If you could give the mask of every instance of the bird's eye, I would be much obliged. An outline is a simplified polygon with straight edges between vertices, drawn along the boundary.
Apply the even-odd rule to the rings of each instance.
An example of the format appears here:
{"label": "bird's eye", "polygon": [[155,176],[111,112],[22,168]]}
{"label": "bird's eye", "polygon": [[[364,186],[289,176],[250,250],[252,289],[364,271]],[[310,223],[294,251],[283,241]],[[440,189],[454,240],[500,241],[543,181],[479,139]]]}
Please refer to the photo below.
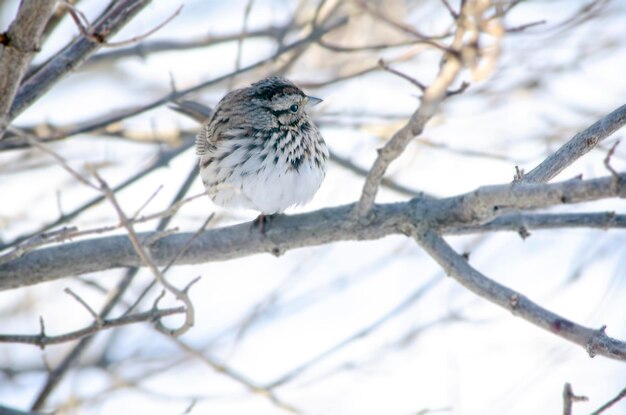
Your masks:
{"label": "bird's eye", "polygon": [[289,109],[290,109],[291,112],[296,113],[298,111],[299,107],[297,104],[292,104],[294,105],[291,105]]}

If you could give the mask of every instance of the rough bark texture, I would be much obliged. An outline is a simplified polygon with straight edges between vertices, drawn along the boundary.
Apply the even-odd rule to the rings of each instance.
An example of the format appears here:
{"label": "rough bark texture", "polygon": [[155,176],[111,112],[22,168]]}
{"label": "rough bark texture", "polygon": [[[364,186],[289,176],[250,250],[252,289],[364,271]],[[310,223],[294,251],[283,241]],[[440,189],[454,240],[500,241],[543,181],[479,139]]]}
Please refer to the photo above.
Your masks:
{"label": "rough bark texture", "polygon": [[0,139],[8,124],[7,116],[24,75],[27,70],[32,58],[39,48],[39,44],[42,33],[53,11],[56,0],[22,0],[16,18],[12,23],[6,33],[1,34],[0,49]]}

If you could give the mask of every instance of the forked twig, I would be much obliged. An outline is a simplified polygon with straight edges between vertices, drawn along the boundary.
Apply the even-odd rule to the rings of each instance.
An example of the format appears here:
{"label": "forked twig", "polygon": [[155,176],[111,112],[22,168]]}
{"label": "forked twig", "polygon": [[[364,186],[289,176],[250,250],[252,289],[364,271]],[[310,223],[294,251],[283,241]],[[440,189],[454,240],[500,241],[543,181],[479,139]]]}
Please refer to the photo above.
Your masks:
{"label": "forked twig", "polygon": [[66,0],[62,0],[62,4],[67,8],[69,14],[73,19],[81,34],[92,41],[106,47],[118,47],[136,43],[148,37],[156,32],[173,20],[177,16],[179,15],[184,5],[180,5],[177,10],[164,21],[145,33],[123,41],[111,42],[106,41],[107,33],[97,33],[85,15],[77,8]]}
{"label": "forked twig", "polygon": [[135,251],[142,261],[144,265],[148,267],[162,286],[184,304],[186,308],[185,313],[185,321],[181,326],[175,329],[170,329],[164,326],[159,318],[155,321],[156,327],[158,330],[173,336],[180,336],[190,329],[194,324],[195,317],[193,304],[187,292],[188,288],[181,290],[170,283],[167,280],[154,262],[150,253],[142,244],[132,224],[120,206],[115,195],[107,183],[98,173],[94,168],[90,171],[100,185],[100,189],[111,203],[118,215],[121,224],[127,231],[129,239]]}

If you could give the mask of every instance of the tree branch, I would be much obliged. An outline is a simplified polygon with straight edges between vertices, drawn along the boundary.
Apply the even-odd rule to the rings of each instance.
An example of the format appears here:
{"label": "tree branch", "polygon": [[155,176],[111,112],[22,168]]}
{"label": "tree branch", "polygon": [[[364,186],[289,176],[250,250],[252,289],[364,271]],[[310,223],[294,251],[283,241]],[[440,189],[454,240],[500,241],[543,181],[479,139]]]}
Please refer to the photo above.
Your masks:
{"label": "tree branch", "polygon": [[626,124],[626,105],[623,105],[579,133],[578,133],[570,140],[531,171],[523,176],[519,181],[526,182],[546,182],[552,179],[563,170],[592,149],[601,141],[608,137],[621,128]]}
{"label": "tree branch", "polygon": [[[178,100],[187,95],[223,81],[239,74],[248,72],[272,61],[291,51],[297,50],[305,45],[309,45],[335,29],[345,26],[348,20],[347,18],[342,18],[323,27],[318,27],[305,36],[279,48],[276,52],[268,57],[259,60],[238,70],[213,78],[182,90],[173,91],[144,105],[131,107],[108,113],[87,122],[83,122],[72,128],[54,133],[48,137],[39,137],[40,142],[56,141],[70,136],[95,130],[127,118],[135,116],[170,102]],[[14,136],[9,143],[0,142],[0,151],[24,148],[29,146],[27,141]],[[39,72],[28,79],[27,84],[40,73]],[[44,71],[48,65],[41,69]]]}
{"label": "tree branch", "polygon": [[102,41],[96,42],[91,37],[81,36],[77,37],[73,42],[61,51],[43,67],[27,79],[20,88],[8,115],[9,121],[15,118],[25,109],[48,91],[55,84],[66,75],[79,66],[90,56],[101,47],[105,40],[111,37],[116,33],[139,12],[150,3],[150,0],[121,0],[114,3],[93,25],[93,33]]}
{"label": "tree branch", "polygon": [[57,0],[22,0],[15,20],[10,26],[8,32],[0,35],[3,39],[0,43],[0,85],[0,140],[9,122],[8,114],[20,84],[27,70],[33,56],[40,48],[40,38],[47,23],[52,13]]}
{"label": "tree branch", "polygon": [[[263,252],[279,255],[287,250],[339,241],[378,239],[391,234],[410,234],[418,224],[428,224],[434,228],[451,230],[481,225],[514,209],[534,209],[615,197],[626,197],[626,174],[621,174],[617,188],[612,176],[590,180],[573,180],[549,184],[512,184],[482,187],[472,192],[440,200],[424,197],[417,197],[407,202],[373,205],[372,220],[369,224],[353,222],[351,212],[356,205],[352,204],[295,215],[279,215],[265,235],[252,231],[249,223],[208,230],[200,235],[178,259],[176,264],[193,264],[232,259]],[[112,236],[64,244],[32,251],[17,259],[0,265],[0,290],[14,288],[60,278],[119,267],[142,265],[127,236]],[[186,232],[163,237],[148,247],[156,266],[166,265],[180,250],[190,236]],[[147,240],[153,233],[138,233],[140,240]],[[513,220],[509,218],[509,224],[503,227],[511,230]]]}
{"label": "tree branch", "polygon": [[[378,155],[363,186],[362,194],[353,214],[354,219],[361,220],[366,218],[374,205],[379,186],[387,169],[391,163],[401,155],[412,139],[422,133],[426,124],[437,111],[441,103],[448,95],[448,89],[455,80],[463,65],[462,58],[463,43],[466,29],[464,24],[458,23],[450,48],[443,48],[445,52],[441,59],[439,72],[434,80],[427,88],[418,83],[424,92],[421,99],[421,103],[404,126],[393,135],[383,148],[379,150]],[[359,2],[363,7],[367,7],[366,2]]]}
{"label": "tree branch", "polygon": [[[134,46],[126,48],[99,53],[91,57],[84,66],[109,62],[128,57],[145,57],[150,54],[171,51],[177,51],[208,47],[228,42],[236,41],[241,37],[241,33],[233,33],[229,34],[207,35],[184,40],[158,40],[142,42]],[[268,37],[281,41],[289,30],[301,28],[301,24],[295,27],[279,26],[269,26],[262,29],[250,30],[245,33],[247,39],[251,38]]]}
{"label": "tree branch", "polygon": [[598,329],[592,329],[577,324],[541,307],[521,294],[488,278],[469,265],[465,258],[454,251],[434,230],[425,227],[416,231],[414,237],[420,245],[446,272],[450,276],[462,285],[477,295],[510,311],[515,315],[539,327],[585,348],[591,357],[599,355],[619,360],[626,361],[626,342],[611,338],[605,334],[605,327]]}
{"label": "tree branch", "polygon": [[595,411],[590,414],[591,415],[599,415],[608,409],[621,400],[625,398],[626,398],[626,388],[623,388],[620,393],[610,400],[603,405]]}
{"label": "tree branch", "polygon": [[102,319],[85,328],[60,335],[54,336],[48,336],[44,334],[30,335],[8,334],[0,334],[0,343],[18,343],[35,345],[43,348],[50,345],[64,343],[90,336],[100,331],[140,322],[156,321],[160,318],[185,312],[185,308],[181,306],[180,307],[164,309],[152,309],[148,311],[133,314],[112,319]]}

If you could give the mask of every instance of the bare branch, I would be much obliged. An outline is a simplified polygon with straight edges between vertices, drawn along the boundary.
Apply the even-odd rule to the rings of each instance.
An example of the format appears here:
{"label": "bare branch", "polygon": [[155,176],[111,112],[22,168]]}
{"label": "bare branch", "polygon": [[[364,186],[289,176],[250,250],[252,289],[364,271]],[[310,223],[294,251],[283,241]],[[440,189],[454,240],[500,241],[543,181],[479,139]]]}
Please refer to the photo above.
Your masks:
{"label": "bare branch", "polygon": [[95,320],[95,324],[98,325],[98,326],[102,324],[102,321],[98,315],[88,304],[84,299],[77,294],[73,292],[70,288],[65,288],[64,292],[71,296],[83,306]]}
{"label": "bare branch", "polygon": [[79,29],[80,33],[85,37],[96,43],[102,43],[103,46],[110,47],[119,47],[138,42],[153,34],[163,27],[179,15],[183,7],[182,5],[170,16],[166,20],[147,32],[127,40],[115,42],[107,42],[101,34],[96,32],[96,30],[89,24],[88,20],[83,13],[79,11],[76,7],[67,1],[63,1],[63,3]]}
{"label": "bare branch", "polygon": [[[62,230],[49,231],[77,217],[84,212],[105,200],[105,196],[100,194],[91,200],[69,212],[62,215],[56,220],[45,225],[41,228],[31,233],[25,234],[15,239],[4,244],[0,244],[0,250],[15,246],[34,237],[33,244],[40,245],[65,239],[68,233],[79,230],[75,228],[66,228],[65,234],[60,234]],[[157,158],[148,166],[113,188],[113,192],[117,192],[130,186],[149,174],[162,167],[167,166],[169,162],[193,146],[193,138],[189,137],[180,147],[165,151],[159,154]],[[31,245],[29,241],[26,245]]]}
{"label": "bare branch", "polygon": [[[323,27],[317,28],[306,36],[281,47],[272,55],[235,71],[216,77],[188,88],[172,92],[158,99],[141,106],[135,106],[110,113],[65,131],[61,131],[49,137],[40,137],[40,142],[54,141],[78,134],[96,130],[129,117],[135,116],[170,102],[178,100],[187,95],[223,81],[239,74],[248,72],[272,61],[291,51],[297,50],[316,41],[326,34],[345,25],[349,19],[342,18]],[[0,141],[0,151],[27,147],[27,140],[9,140]],[[32,79],[36,77],[52,63],[50,63],[28,80],[24,85],[30,84]],[[32,98],[28,105],[39,97],[30,97],[30,92],[28,99]],[[46,91],[35,91],[41,94]],[[35,88],[37,84],[31,86]]]}
{"label": "bare branch", "polygon": [[385,70],[398,76],[408,81],[414,85],[423,92],[428,87],[414,78],[402,72],[392,68],[381,58],[378,62],[379,66],[380,66]]}
{"label": "bare branch", "polygon": [[415,232],[414,237],[420,245],[446,272],[450,276],[466,288],[481,297],[510,311],[515,315],[535,325],[556,335],[583,347],[591,357],[599,355],[619,360],[626,360],[626,342],[621,341],[608,337],[603,329],[592,329],[577,324],[541,307],[521,294],[488,278],[470,266],[465,258],[457,253],[432,229],[422,228]]}
{"label": "bare branch", "polygon": [[383,22],[403,32],[413,36],[423,43],[427,44],[443,51],[449,52],[452,51],[444,45],[436,41],[436,39],[449,36],[448,34],[437,36],[426,35],[420,32],[410,25],[395,20],[369,5],[367,1],[359,0],[357,4],[371,15]]}
{"label": "bare branch", "polygon": [[8,114],[21,82],[35,53],[40,49],[40,38],[47,23],[52,13],[57,0],[23,0],[20,5],[16,19],[10,26],[8,32],[1,34],[2,40],[0,46],[0,140],[9,122]]}
{"label": "bare branch", "polygon": [[574,402],[581,402],[588,401],[588,398],[585,396],[579,396],[574,394],[570,383],[565,383],[563,393],[563,415],[572,415],[572,407]]}
{"label": "bare branch", "polygon": [[148,0],[121,0],[114,3],[93,25],[94,34],[100,37],[102,42],[94,42],[90,37],[80,36],[62,50],[40,70],[30,76],[20,87],[8,115],[9,121],[15,118],[34,102],[49,90],[55,84],[66,75],[79,66],[102,45],[103,41],[117,33],[125,24],[151,2]]}
{"label": "bare branch", "polygon": [[[145,57],[151,54],[175,50],[176,51],[203,48],[237,40],[241,37],[241,33],[235,33],[231,34],[207,35],[195,38],[183,40],[155,40],[142,42],[134,46],[117,50],[105,51],[95,54],[86,62],[84,66],[88,66],[94,64],[104,63],[132,56]],[[278,26],[269,26],[265,28],[254,30],[248,30],[245,35],[247,39],[263,37],[268,37],[278,40],[282,40],[290,27]],[[296,25],[293,29],[298,29],[302,25]]]}
{"label": "bare branch", "polygon": [[209,357],[194,348],[179,338],[175,338],[169,337],[174,342],[183,350],[207,365],[217,372],[222,374],[242,385],[243,385],[250,391],[265,397],[278,407],[291,413],[300,413],[300,411],[291,405],[288,404],[279,399],[271,390],[271,389],[257,384],[232,368]]}
{"label": "bare branch", "polygon": [[598,409],[590,414],[591,415],[599,415],[608,409],[621,400],[625,398],[626,398],[626,388],[624,388],[619,394],[609,401],[603,405]]}
{"label": "bare branch", "polygon": [[[88,336],[83,338],[69,351],[55,368],[49,372],[46,382],[37,396],[33,405],[33,409],[39,409],[43,406],[50,395],[58,385],[71,366],[83,353],[91,343],[95,336]],[[99,318],[105,318],[121,300],[124,294],[131,284],[140,268],[130,268],[121,279],[115,288],[111,293],[109,298],[99,313]],[[180,187],[173,199],[171,205],[176,203],[182,199],[188,192],[192,182],[191,178],[198,177],[195,168],[192,172]],[[161,218],[157,227],[157,233],[167,228],[173,216],[166,216]]]}
{"label": "bare branch", "polygon": [[64,343],[80,339],[94,334],[100,331],[131,324],[142,322],[152,322],[164,317],[185,312],[185,308],[181,307],[164,309],[152,309],[148,311],[112,319],[102,319],[99,325],[97,322],[85,328],[60,335],[54,336],[48,336],[42,333],[37,335],[0,334],[0,343],[19,343],[35,345],[43,348],[50,345]]}
{"label": "bare branch", "polygon": [[[372,221],[368,224],[353,221],[350,212],[355,208],[354,204],[318,210],[310,213],[276,217],[265,237],[257,232],[250,232],[250,225],[246,223],[207,231],[200,235],[189,248],[176,262],[180,264],[191,264],[236,258],[256,253],[266,252],[278,255],[289,249],[348,240],[371,240],[394,234],[408,234],[418,224],[429,223],[440,229],[454,229],[481,225],[512,210],[545,208],[570,203],[578,203],[614,197],[626,197],[626,180],[621,180],[621,187],[614,189],[612,176],[590,180],[574,180],[550,184],[536,184],[524,183],[482,187],[472,192],[440,200],[424,197],[417,197],[407,202],[375,205],[372,209]],[[113,236],[76,242],[30,252],[22,257],[0,265],[0,290],[35,284],[43,281],[107,269],[116,266],[142,266],[141,262],[127,236]],[[156,265],[166,265],[180,250],[191,235],[183,233],[163,237],[152,245],[150,251]],[[140,240],[149,237],[150,233],[137,234]],[[88,262],[81,261],[87,254],[94,259]],[[603,223],[611,224],[610,218]]]}
{"label": "bare branch", "polygon": [[501,231],[511,231],[518,232],[522,229],[531,230],[541,230],[567,228],[594,228],[603,230],[612,229],[622,229],[626,228],[626,215],[613,212],[585,213],[541,214],[531,214],[519,212],[501,216],[485,224],[471,226],[456,226],[452,227],[442,226],[442,233],[452,235],[473,234],[482,232]]}
{"label": "bare branch", "polygon": [[132,224],[121,208],[113,192],[106,182],[98,174],[94,169],[92,173],[99,183],[102,190],[115,209],[122,225],[126,230],[134,250],[141,259],[143,265],[148,267],[162,286],[179,300],[185,304],[185,321],[178,329],[169,329],[164,326],[159,319],[155,321],[159,330],[174,336],[182,335],[194,325],[194,307],[186,291],[179,289],[167,281],[164,276],[155,263],[150,252],[144,246],[137,235]]}
{"label": "bare branch", "polygon": [[531,171],[525,174],[522,180],[524,182],[546,182],[552,179],[563,170],[592,149],[601,141],[607,138],[626,124],[626,105],[623,105],[577,134],[565,144]]}
{"label": "bare branch", "polygon": [[[374,204],[380,183],[388,167],[396,158],[400,156],[410,141],[416,136],[421,134],[426,124],[438,109],[440,104],[447,95],[447,90],[454,81],[461,69],[462,65],[460,54],[452,53],[446,53],[442,58],[442,64],[436,79],[424,91],[421,102],[409,120],[401,129],[397,131],[379,152],[377,157],[364,184],[361,197],[354,211],[354,218],[358,220],[364,220]],[[465,31],[464,26],[458,26],[451,48],[457,51],[461,50]]]}

